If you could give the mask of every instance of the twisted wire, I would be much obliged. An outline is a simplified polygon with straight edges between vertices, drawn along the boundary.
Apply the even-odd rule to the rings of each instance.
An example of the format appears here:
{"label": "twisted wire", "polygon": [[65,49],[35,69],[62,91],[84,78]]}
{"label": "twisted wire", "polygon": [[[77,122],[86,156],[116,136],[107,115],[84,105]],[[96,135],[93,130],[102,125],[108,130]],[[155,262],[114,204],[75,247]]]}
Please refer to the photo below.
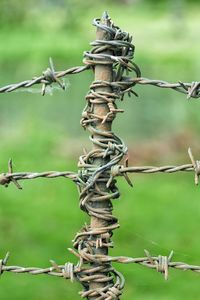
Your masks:
{"label": "twisted wire", "polygon": [[[76,235],[74,239],[74,248],[78,250],[78,253],[81,263],[89,263],[90,268],[101,265],[105,267],[104,271],[96,271],[96,277],[101,279],[104,284],[97,288],[91,288],[91,283],[94,283],[93,277],[88,280],[88,284],[84,286],[85,291],[82,293],[82,297],[90,297],[101,300],[106,299],[119,299],[124,285],[124,279],[122,275],[114,269],[109,261],[95,261],[94,259],[97,252],[102,253],[107,252],[109,248],[113,246],[111,239],[112,231],[119,227],[118,220],[112,213],[112,205],[111,200],[119,198],[119,192],[114,178],[110,179],[110,174],[111,168],[119,164],[119,163],[127,152],[127,148],[122,140],[111,131],[110,125],[115,118],[117,113],[123,112],[123,110],[117,108],[116,101],[121,100],[126,92],[119,87],[114,89],[111,85],[107,89],[103,84],[99,84],[98,80],[94,80],[86,97],[87,102],[82,114],[81,125],[90,132],[90,139],[93,145],[93,149],[89,152],[81,156],[79,160],[80,196],[80,207],[91,217],[100,220],[101,227],[98,226],[86,225]],[[140,76],[140,71],[137,65],[132,62],[134,51],[132,40],[128,33],[124,32],[112,23],[113,22],[105,15],[106,22],[102,23],[99,19],[94,20],[93,24],[100,30],[104,30],[106,38],[102,40],[98,39],[91,43],[92,49],[84,53],[84,64],[94,67],[104,65],[112,67],[112,82],[121,81],[124,72],[134,72],[136,76]],[[104,113],[100,112],[96,107],[104,107]]]}
{"label": "twisted wire", "polygon": [[0,177],[4,176],[5,179],[14,178],[17,180],[33,179],[40,178],[53,178],[62,177],[69,178],[73,180],[76,180],[77,178],[77,174],[72,172],[66,171],[47,171],[43,172],[18,172],[10,174],[8,173],[4,173],[0,174]]}
{"label": "twisted wire", "polygon": [[18,172],[14,173],[13,170],[13,164],[11,158],[8,162],[8,173],[1,173],[0,176],[0,185],[6,186],[7,188],[12,181],[15,184],[18,189],[22,189],[22,188],[18,182],[20,180],[27,180],[39,178],[53,178],[62,177],[72,179],[77,185],[79,181],[78,176],[78,174],[74,173],[75,172],[63,171],[62,172],[54,171],[36,172]]}
{"label": "twisted wire", "polygon": [[177,83],[170,83],[166,81],[160,80],[155,80],[146,78],[142,78],[134,79],[134,78],[130,80],[133,84],[136,83],[143,85],[151,85],[162,88],[169,88],[185,94],[187,94],[187,98],[199,98],[200,96],[200,83],[199,81],[195,81],[191,83],[184,83],[180,81]]}
{"label": "twisted wire", "polygon": [[[139,95],[134,91],[130,91],[132,87],[138,84],[143,85],[151,85],[159,88],[170,89],[174,90],[181,93],[186,94],[188,99],[191,98],[200,98],[200,82],[196,81],[189,83],[184,83],[180,81],[176,83],[172,83],[162,80],[158,80],[146,78],[140,76],[140,72],[137,66],[133,64],[137,70],[138,77],[134,78],[129,78],[123,77],[121,81],[110,82],[100,81],[94,82],[94,87],[103,86],[110,86],[121,91],[122,94],[128,92],[132,93],[137,96]],[[40,84],[49,85],[58,81],[55,79],[63,78],[69,75],[77,74],[89,69],[92,64],[92,60],[88,65],[84,66],[73,67],[62,71],[58,71],[54,72],[54,77],[49,77],[47,73],[43,72],[44,75],[39,76],[32,79],[23,81],[18,83],[10,84],[0,88],[0,93],[6,93],[10,92],[15,91],[21,88],[28,88],[34,85]],[[102,61],[98,62],[103,64],[102,62],[110,64],[114,61],[103,61],[103,58],[108,58],[102,55]],[[42,88],[42,95],[45,94]],[[64,85],[60,86],[65,89]],[[92,56],[93,59],[97,56]]]}
{"label": "twisted wire", "polygon": [[[10,84],[0,88],[0,93],[5,93],[15,91],[21,88],[28,88],[36,84],[42,84],[41,94],[44,95],[46,91],[47,86],[56,83],[63,89],[65,89],[65,85],[59,79],[69,75],[80,73],[98,64],[107,65],[119,65],[118,71],[113,74],[114,78],[113,82],[99,81],[93,83],[93,87],[104,86],[109,86],[121,93],[121,98],[126,93],[138,96],[136,92],[131,89],[137,84],[146,85],[152,85],[161,88],[169,88],[188,95],[187,98],[200,98],[200,81],[195,81],[191,83],[184,83],[180,81],[177,83],[172,83],[162,80],[158,80],[141,77],[141,73],[139,68],[132,60],[135,47],[131,43],[132,39],[127,32],[122,32],[119,28],[115,26],[115,31],[112,27],[111,31],[103,25],[99,23],[98,19],[94,19],[93,25],[107,31],[114,40],[97,40],[91,43],[93,47],[91,51],[84,52],[85,59],[82,61],[87,65],[83,66],[74,67],[61,71],[55,71],[52,59],[50,57],[50,67],[43,71],[41,76],[35,77],[32,79],[23,81],[18,83]],[[121,71],[126,69],[128,71],[135,71],[136,77],[137,78],[125,77]],[[101,52],[106,50],[115,52],[115,55],[106,54]],[[120,51],[116,51],[117,48]]]}
{"label": "twisted wire", "polygon": [[10,84],[0,88],[0,93],[6,93],[14,91],[21,88],[28,88],[34,85],[41,84],[43,85],[41,91],[43,96],[45,93],[46,86],[50,85],[53,83],[57,83],[63,89],[65,89],[65,85],[58,79],[64,77],[67,75],[77,74],[89,69],[89,66],[83,66],[73,67],[69,69],[62,71],[55,71],[54,68],[52,60],[50,58],[50,68],[47,68],[47,70],[45,70],[41,76],[35,77],[32,79],[23,81],[19,83]]}
{"label": "twisted wire", "polygon": [[176,91],[187,95],[187,99],[192,98],[199,98],[200,96],[200,82],[195,81],[191,83],[184,83],[180,81],[177,83],[170,83],[166,81],[162,80],[160,80],[150,79],[139,76],[136,78],[132,78],[123,76],[121,80],[122,81],[112,82],[111,83],[104,81],[100,81],[96,82],[96,87],[99,86],[110,86],[116,89],[121,89],[121,93],[125,93],[128,92],[130,97],[131,93],[135,94],[134,95],[138,96],[137,93],[132,90],[132,87],[136,86],[137,84],[144,85],[151,85],[159,88],[170,89],[175,90]]}
{"label": "twisted wire", "polygon": [[[123,175],[131,186],[127,173],[151,173],[162,172],[171,173],[179,171],[195,171],[195,183],[198,183],[200,172],[200,162],[194,160],[190,150],[189,153],[192,163],[188,165],[155,167],[150,166],[136,167],[120,166],[120,162],[127,153],[127,148],[122,140],[113,133],[111,129],[101,129],[100,125],[107,124],[111,125],[117,114],[124,111],[117,108],[116,101],[123,100],[125,94],[138,96],[133,89],[136,84],[151,85],[162,88],[169,88],[187,94],[188,98],[200,98],[200,82],[184,83],[170,83],[160,80],[152,80],[141,77],[140,69],[133,61],[135,47],[132,43],[132,37],[113,24],[108,15],[104,14],[104,23],[99,19],[94,20],[93,25],[106,33],[106,39],[98,39],[91,43],[92,49],[84,53],[84,67],[76,67],[60,72],[55,71],[52,60],[50,58],[50,66],[41,76],[15,84],[0,88],[0,93],[11,92],[22,87],[28,87],[38,84],[42,84],[42,95],[44,95],[47,86],[56,83],[63,89],[65,89],[64,83],[58,79],[70,74],[74,74],[82,72],[88,69],[94,69],[98,66],[112,67],[112,81],[94,80],[86,97],[87,103],[83,111],[81,125],[91,133],[90,139],[93,145],[93,149],[79,158],[79,173],[53,171],[38,173],[13,173],[12,161],[9,161],[9,171],[0,175],[0,184],[8,186],[11,181],[20,189],[18,181],[23,179],[67,177],[75,181],[79,188],[80,196],[80,208],[91,217],[101,221],[101,227],[86,224],[76,235],[73,241],[73,245],[76,250],[69,249],[78,259],[78,263],[75,267],[71,262],[64,265],[58,265],[53,261],[51,261],[52,266],[48,268],[37,268],[31,267],[25,268],[17,266],[7,266],[8,256],[0,260],[0,274],[6,271],[16,273],[29,273],[34,275],[45,274],[66,278],[72,281],[75,279],[82,283],[84,290],[79,294],[83,297],[101,300],[119,300],[124,286],[124,276],[112,266],[111,262],[126,263],[137,263],[156,270],[164,275],[166,280],[168,276],[168,268],[171,267],[183,270],[191,270],[195,272],[200,272],[200,266],[191,265],[180,262],[171,262],[172,255],[153,257],[145,250],[146,257],[134,258],[121,256],[113,257],[107,255],[108,249],[114,245],[111,239],[113,230],[119,227],[118,220],[112,213],[112,200],[119,198],[119,193],[114,176]],[[107,113],[103,114],[94,108],[99,105],[106,107]],[[136,77],[128,77],[128,72],[134,72]],[[99,287],[92,288],[92,283],[98,283]],[[95,203],[103,203],[97,207]],[[107,206],[102,205],[107,202]]]}
{"label": "twisted wire", "polygon": [[186,165],[172,166],[173,165],[162,166],[156,167],[158,166],[131,166],[129,167],[119,166],[119,171],[118,169],[119,174],[118,175],[129,172],[130,173],[157,173],[161,172],[164,173],[168,173],[183,172],[181,171],[187,172],[194,171],[192,164],[184,164]]}
{"label": "twisted wire", "polygon": [[[91,169],[83,168],[85,169],[77,174],[73,172],[65,171],[56,171],[34,172],[26,172],[4,173],[0,173],[0,185],[7,187],[12,181],[14,178],[16,181],[23,180],[28,180],[40,178],[56,178],[60,177],[72,179],[77,185],[86,185],[84,179],[91,171]],[[142,173],[146,174],[159,173],[164,173],[187,172],[194,172],[195,170],[192,164],[183,164],[185,165],[174,166],[170,165],[162,166],[132,166],[126,167],[122,165],[117,165],[111,166],[110,170],[107,174],[109,179],[118,176],[123,176],[127,173]],[[93,183],[95,179],[93,177],[92,181]],[[80,160],[84,159],[81,156]],[[83,165],[80,162],[79,166]],[[87,173],[87,175],[84,174]]]}
{"label": "twisted wire", "polygon": [[[61,277],[67,279],[73,280],[77,280],[83,283],[83,284],[89,280],[95,280],[99,283],[105,279],[102,275],[96,273],[98,272],[108,270],[112,271],[112,267],[108,267],[102,264],[113,262],[118,263],[128,264],[132,263],[141,265],[151,269],[155,269],[159,272],[164,274],[164,278],[168,280],[168,268],[172,268],[177,269],[184,271],[192,271],[200,274],[200,265],[194,265],[183,262],[173,262],[172,260],[173,250],[169,256],[151,256],[149,252],[145,250],[146,257],[139,257],[135,258],[131,257],[119,256],[114,257],[105,255],[97,255],[93,256],[85,253],[84,260],[90,262],[91,258],[95,262],[97,262],[99,266],[93,268],[89,268],[83,267],[79,265],[74,265],[68,262],[63,265],[58,265],[53,261],[51,261],[52,266],[46,268],[32,267],[12,266],[7,266],[9,256],[8,252],[4,259],[0,259],[0,275],[6,272],[21,274],[27,273],[33,275],[40,275],[44,274],[52,276]],[[79,293],[84,297],[95,293],[95,291],[86,291]],[[121,283],[125,284],[120,274],[114,268],[114,272],[120,277]],[[77,255],[82,255],[82,252]]]}
{"label": "twisted wire", "polygon": [[200,169],[200,161],[194,159],[191,148],[188,148],[188,154],[190,159],[192,163],[178,166],[163,166],[159,167],[149,166],[144,166],[140,167],[132,166],[133,167],[128,166],[128,162],[127,160],[126,166],[120,165],[116,165],[111,168],[111,179],[115,177],[116,176],[124,176],[125,178],[128,182],[130,185],[130,181],[127,175],[127,173],[144,173],[149,174],[161,172],[162,173],[169,173],[181,172],[185,171],[186,172],[193,171],[195,175],[194,180],[196,185],[200,184],[199,183]]}

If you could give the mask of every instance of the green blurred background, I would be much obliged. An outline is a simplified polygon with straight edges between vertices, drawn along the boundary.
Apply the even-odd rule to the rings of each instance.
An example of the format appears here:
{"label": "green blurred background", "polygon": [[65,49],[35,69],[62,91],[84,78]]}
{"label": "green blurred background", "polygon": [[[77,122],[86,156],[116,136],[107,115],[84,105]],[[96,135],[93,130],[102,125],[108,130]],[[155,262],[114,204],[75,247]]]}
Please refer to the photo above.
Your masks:
{"label": "green blurred background", "polygon": [[[48,67],[48,57],[52,57],[58,71],[74,66],[82,65],[82,52],[91,48],[88,43],[95,38],[95,29],[91,24],[93,18],[101,16],[106,9],[116,24],[133,35],[133,41],[136,46],[135,61],[140,67],[143,77],[166,80],[171,82],[184,81],[198,81],[200,42],[200,10],[199,1],[169,0],[162,1],[128,0],[121,1],[41,0],[0,0],[0,85],[21,81],[39,74]],[[67,92],[55,89],[51,91],[52,95],[41,96],[39,86],[31,88],[27,93],[23,90],[0,96],[0,168],[2,172],[6,171],[8,158],[13,157],[15,171],[76,170],[78,157],[81,153],[84,146],[89,148],[88,133],[83,131],[79,124],[80,115],[85,103],[84,97],[92,80],[92,75],[90,71],[66,78]],[[115,248],[109,252],[113,255],[143,256],[143,250],[147,249],[154,255],[168,255],[171,249],[175,251],[174,260],[200,264],[198,223],[200,215],[199,188],[193,185],[193,174],[154,175],[133,175],[134,189],[129,188],[123,180],[118,180],[122,198],[114,203],[114,212],[119,218],[121,228],[114,233]],[[2,258],[9,249],[12,254],[8,265],[36,266],[47,267],[51,258],[60,264],[69,261],[76,261],[67,250],[75,234],[88,219],[84,213],[80,212],[76,187],[65,179],[38,179],[34,181],[22,182],[23,190],[19,191],[11,184],[8,189],[0,188],[0,254]],[[191,146],[197,159],[200,147],[198,132],[200,128],[199,111],[200,107],[199,100],[186,100],[186,96],[173,91],[149,86],[137,86],[135,89],[140,98],[127,99],[118,105],[126,111],[115,120],[114,130],[129,146],[130,165],[173,164],[189,163],[187,148]],[[162,276],[154,271],[135,265],[116,265],[126,278],[126,287],[122,299],[157,299],[161,300],[178,299],[199,299],[199,274],[170,269],[170,278],[166,283]],[[71,299],[79,299],[78,292],[81,288],[79,284],[45,276],[18,275],[5,273],[0,280],[0,300],[36,299],[40,300]]]}

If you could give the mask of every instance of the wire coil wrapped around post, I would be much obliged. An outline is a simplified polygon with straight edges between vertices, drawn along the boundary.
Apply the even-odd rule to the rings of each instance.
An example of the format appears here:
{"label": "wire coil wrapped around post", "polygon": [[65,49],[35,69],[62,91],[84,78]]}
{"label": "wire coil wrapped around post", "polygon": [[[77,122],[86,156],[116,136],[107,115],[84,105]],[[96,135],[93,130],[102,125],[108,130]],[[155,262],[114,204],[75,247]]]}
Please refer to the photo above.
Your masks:
{"label": "wire coil wrapped around post", "polygon": [[[62,177],[71,179],[78,186],[80,193],[80,208],[90,216],[91,220],[90,224],[86,225],[76,234],[73,243],[75,249],[67,249],[79,259],[77,265],[68,262],[63,265],[58,265],[51,259],[51,267],[43,268],[12,266],[6,266],[10,254],[6,255],[4,259],[0,259],[0,276],[3,272],[26,273],[34,275],[46,274],[67,279],[79,281],[85,289],[80,292],[80,296],[92,300],[119,300],[124,286],[124,276],[112,266],[112,262],[125,263],[136,263],[158,271],[167,279],[169,267],[184,270],[189,270],[200,273],[200,266],[187,264],[182,262],[171,262],[173,252],[168,256],[159,255],[155,257],[145,250],[146,257],[135,258],[120,256],[113,257],[108,255],[108,249],[114,246],[111,239],[114,229],[119,228],[118,219],[112,213],[113,208],[111,200],[119,198],[120,194],[116,184],[115,176],[123,176],[132,187],[132,184],[126,173],[155,173],[159,172],[172,173],[180,171],[195,171],[195,183],[198,184],[200,173],[200,162],[194,158],[189,148],[189,154],[192,164],[177,166],[169,166],[155,167],[151,166],[135,167],[129,167],[127,159],[125,166],[119,164],[127,153],[127,148],[122,140],[112,132],[112,123],[118,112],[122,114],[123,110],[117,108],[116,101],[123,100],[125,94],[138,96],[132,88],[137,84],[148,84],[163,88],[169,88],[187,94],[188,98],[200,98],[200,82],[184,83],[170,83],[160,80],[153,80],[142,78],[139,67],[132,61],[135,47],[132,43],[132,37],[113,24],[106,12],[101,19],[95,19],[93,24],[97,29],[97,39],[91,43],[92,49],[84,54],[85,67],[76,67],[60,72],[55,71],[52,60],[50,58],[50,68],[43,72],[42,76],[0,88],[0,93],[12,92],[22,87],[27,88],[36,84],[42,84],[42,94],[44,95],[47,86],[56,83],[64,90],[64,83],[58,79],[70,74],[76,74],[88,70],[94,70],[95,78],[86,97],[87,103],[82,114],[81,125],[90,132],[90,139],[93,145],[93,149],[79,158],[79,173],[51,171],[39,173],[24,172],[20,173],[13,173],[12,160],[8,162],[8,173],[0,173],[0,185],[7,187],[12,181],[18,189],[22,188],[17,181],[38,178],[53,178]],[[134,72],[136,77],[129,77],[128,72]]]}
{"label": "wire coil wrapped around post", "polygon": [[[112,231],[119,227],[118,220],[112,213],[112,205],[111,200],[118,198],[120,195],[114,178],[110,179],[111,168],[117,165],[127,153],[127,148],[122,140],[113,133],[111,128],[112,122],[115,118],[117,113],[123,112],[123,110],[117,108],[116,100],[123,100],[124,92],[131,92],[132,89],[125,90],[119,86],[114,88],[113,82],[123,80],[124,72],[134,71],[139,78],[140,74],[139,68],[132,62],[134,51],[132,40],[128,33],[122,31],[116,26],[112,22],[106,13],[101,20],[97,19],[92,23],[97,27],[97,40],[91,43],[93,47],[90,52],[84,52],[84,63],[94,68],[95,76],[95,81],[91,84],[90,89],[86,97],[87,103],[83,111],[81,122],[82,126],[90,132],[90,139],[93,145],[93,149],[89,152],[80,157],[79,164],[80,171],[79,176],[82,183],[80,186],[80,206],[91,218],[91,224],[84,226],[74,239],[74,246],[78,251],[81,258],[81,264],[89,263],[92,270],[97,270],[83,282],[85,290],[81,295],[90,299],[119,299],[124,285],[124,277],[112,267],[110,262],[97,261],[95,254],[108,254],[108,249],[113,246],[111,239]],[[108,79],[101,83],[100,78]]]}

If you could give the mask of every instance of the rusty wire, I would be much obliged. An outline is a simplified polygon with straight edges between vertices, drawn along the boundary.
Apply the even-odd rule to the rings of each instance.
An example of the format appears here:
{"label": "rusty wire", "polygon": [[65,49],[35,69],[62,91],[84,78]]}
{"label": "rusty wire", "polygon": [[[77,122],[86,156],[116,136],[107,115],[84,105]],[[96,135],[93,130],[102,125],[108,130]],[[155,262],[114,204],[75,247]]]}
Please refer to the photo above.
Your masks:
{"label": "rusty wire", "polygon": [[[195,171],[195,183],[198,183],[200,172],[200,161],[195,161],[189,149],[189,155],[192,163],[188,165],[155,167],[148,166],[138,167],[121,166],[120,162],[127,153],[127,148],[123,141],[112,132],[109,126],[118,114],[124,111],[117,108],[117,100],[123,101],[125,94],[138,96],[133,89],[137,84],[152,85],[162,88],[169,88],[187,94],[188,98],[200,98],[200,82],[184,83],[170,83],[160,80],[152,80],[141,77],[140,69],[133,61],[135,47],[132,43],[132,37],[113,24],[106,12],[101,19],[95,19],[93,25],[97,26],[97,31],[104,31],[106,38],[98,39],[91,43],[92,49],[84,53],[84,60],[85,66],[72,68],[61,72],[56,72],[51,59],[50,66],[41,76],[19,83],[0,88],[0,93],[10,92],[22,87],[29,87],[35,84],[42,84],[42,95],[44,95],[47,86],[56,83],[64,90],[64,83],[58,79],[70,74],[75,74],[90,69],[94,70],[100,66],[106,66],[107,71],[110,65],[112,73],[112,79],[103,81],[95,78],[86,97],[87,102],[82,114],[81,125],[91,133],[90,139],[93,145],[93,149],[79,158],[79,173],[54,171],[38,173],[13,173],[12,162],[9,162],[9,172],[1,174],[0,184],[8,186],[11,181],[20,189],[18,181],[24,179],[31,179],[41,177],[50,178],[61,177],[67,177],[73,180],[78,185],[80,194],[80,208],[92,218],[101,222],[102,226],[92,226],[92,223],[85,225],[76,235],[73,241],[73,245],[76,250],[69,249],[79,260],[76,266],[70,263],[59,266],[53,260],[51,268],[25,268],[17,266],[7,266],[8,255],[0,261],[0,275],[5,271],[17,273],[29,273],[34,275],[45,274],[62,277],[72,280],[76,279],[82,283],[84,290],[79,294],[83,297],[101,300],[119,300],[124,286],[124,276],[112,266],[112,262],[127,263],[138,263],[163,273],[167,280],[169,267],[200,272],[200,266],[195,266],[179,262],[171,262],[172,253],[168,256],[152,257],[149,252],[145,251],[146,257],[134,258],[120,256],[114,257],[107,255],[109,247],[114,247],[111,238],[114,230],[119,227],[118,219],[112,213],[113,208],[111,201],[119,197],[119,192],[116,183],[115,177],[123,175],[129,184],[132,185],[127,173],[153,173],[160,172],[171,173],[181,171]],[[98,112],[97,106],[105,108],[104,114]],[[135,77],[127,75],[135,72]],[[101,206],[95,207],[101,201]],[[95,282],[100,285],[94,287]]]}
{"label": "rusty wire", "polygon": [[[162,173],[167,173],[169,174],[177,172],[195,172],[195,183],[197,186],[199,182],[200,170],[200,165],[199,160],[195,160],[192,151],[189,147],[188,152],[189,156],[192,163],[190,164],[185,164],[176,166],[172,165],[158,166],[128,166],[127,162],[125,166],[117,164],[111,166],[110,170],[107,174],[109,178],[108,184],[108,188],[111,181],[112,182],[113,178],[117,176],[124,176],[128,183],[132,186],[130,179],[127,177],[127,173],[141,173],[145,174]],[[18,182],[20,180],[28,180],[40,178],[56,178],[60,177],[72,179],[77,185],[85,185],[84,177],[86,173],[88,176],[88,170],[82,170],[78,173],[66,171],[56,171],[34,172],[17,172],[13,173],[13,168],[12,161],[11,158],[8,162],[8,173],[0,173],[0,185],[7,187],[12,181],[18,189],[22,189]],[[79,166],[84,166],[85,169],[84,157],[82,155],[80,158]]]}

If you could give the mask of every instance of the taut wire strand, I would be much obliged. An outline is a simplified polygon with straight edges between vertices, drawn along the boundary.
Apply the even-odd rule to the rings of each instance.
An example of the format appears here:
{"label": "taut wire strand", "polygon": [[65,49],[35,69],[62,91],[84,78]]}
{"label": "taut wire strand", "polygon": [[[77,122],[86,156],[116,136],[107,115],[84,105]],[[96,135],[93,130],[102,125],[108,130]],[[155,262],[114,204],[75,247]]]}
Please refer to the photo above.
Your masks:
{"label": "taut wire strand", "polygon": [[[43,71],[41,76],[35,77],[32,79],[23,81],[18,83],[10,84],[0,88],[0,93],[6,93],[10,92],[15,91],[21,88],[28,88],[34,85],[42,84],[41,94],[45,96],[46,86],[56,83],[63,89],[65,89],[65,84],[58,79],[71,75],[80,73],[86,70],[91,69],[94,64],[92,59],[99,58],[98,64],[106,64],[121,63],[121,68],[125,67],[129,70],[135,70],[137,76],[134,78],[123,76],[120,81],[117,81],[121,78],[117,77],[115,82],[108,82],[100,80],[94,83],[93,87],[102,86],[110,86],[116,89],[120,90],[121,95],[128,93],[129,95],[133,94],[137,96],[136,92],[131,89],[138,84],[143,85],[150,85],[161,88],[167,89],[171,89],[187,95],[187,99],[200,97],[200,82],[184,83],[180,81],[176,83],[170,83],[166,81],[157,79],[150,79],[141,77],[140,69],[135,63],[131,62],[131,58],[109,56],[105,55],[101,55],[85,52],[85,56],[89,58],[84,60],[87,66],[82,66],[74,67],[67,69],[63,71],[55,71],[53,65],[52,59],[50,57],[50,67]],[[120,47],[127,46],[127,42],[123,41],[115,41],[112,43],[110,43],[114,41],[102,41],[97,41],[90,44],[97,47],[101,45],[100,49],[111,49],[116,47]],[[132,49],[134,49],[131,45]]]}
{"label": "taut wire strand", "polygon": [[[87,256],[83,258],[86,262],[92,260],[100,265],[97,267],[92,269],[78,264],[74,266],[72,263],[68,262],[63,265],[58,265],[53,261],[51,259],[51,267],[44,268],[34,267],[25,267],[13,265],[9,266],[7,265],[9,256],[9,253],[7,253],[4,259],[0,259],[0,276],[5,272],[10,272],[20,274],[27,273],[33,275],[40,275],[45,274],[53,276],[62,277],[66,279],[70,279],[71,281],[76,280],[83,282],[87,281],[85,276],[90,277],[98,281],[103,278],[99,275],[95,276],[95,273],[105,269],[106,267],[101,263],[110,263],[110,262],[126,264],[139,264],[148,268],[154,269],[163,274],[166,281],[168,278],[168,269],[171,268],[178,269],[184,271],[192,271],[200,274],[200,265],[194,265],[183,262],[176,262],[172,261],[173,251],[167,256],[157,255],[159,256],[151,256],[148,250],[144,250],[146,255],[145,257],[135,257],[137,258],[122,256],[116,256],[114,257],[106,255]],[[110,272],[112,269],[110,267]]]}
{"label": "taut wire strand", "polygon": [[67,75],[71,75],[80,73],[86,70],[90,69],[90,66],[83,66],[73,67],[63,71],[55,71],[54,68],[53,63],[51,58],[50,60],[50,67],[43,71],[41,76],[35,77],[32,79],[13,84],[10,84],[0,88],[0,93],[6,93],[14,91],[21,88],[28,88],[34,85],[42,84],[42,88],[41,91],[42,95],[45,95],[46,87],[47,86],[56,83],[63,89],[65,89],[65,85],[58,79],[64,77]]}
{"label": "taut wire strand", "polygon": [[[39,178],[43,178],[50,179],[62,177],[63,178],[68,178],[75,182],[76,184],[81,185],[86,185],[83,179],[84,171],[78,173],[66,171],[45,171],[43,172],[30,172],[0,173],[0,185],[7,187],[14,179],[16,183],[17,182],[23,180],[30,180]],[[196,172],[193,164],[183,164],[185,165],[173,166],[175,165],[157,166],[132,166],[126,167],[122,165],[116,165],[112,167],[108,173],[108,177],[113,178],[117,176],[123,176],[127,173],[141,173],[145,174],[162,173],[167,173],[169,174],[177,172]],[[195,182],[196,184],[196,179]],[[108,186],[109,188],[109,183]]]}
{"label": "taut wire strand", "polygon": [[79,184],[79,177],[77,173],[66,171],[55,171],[35,172],[17,172],[13,173],[12,160],[10,159],[8,163],[8,173],[1,173],[0,176],[0,185],[6,186],[7,188],[12,181],[18,189],[22,189],[18,181],[21,180],[27,180],[41,178],[55,178],[59,177],[68,178],[75,182],[77,184]]}

